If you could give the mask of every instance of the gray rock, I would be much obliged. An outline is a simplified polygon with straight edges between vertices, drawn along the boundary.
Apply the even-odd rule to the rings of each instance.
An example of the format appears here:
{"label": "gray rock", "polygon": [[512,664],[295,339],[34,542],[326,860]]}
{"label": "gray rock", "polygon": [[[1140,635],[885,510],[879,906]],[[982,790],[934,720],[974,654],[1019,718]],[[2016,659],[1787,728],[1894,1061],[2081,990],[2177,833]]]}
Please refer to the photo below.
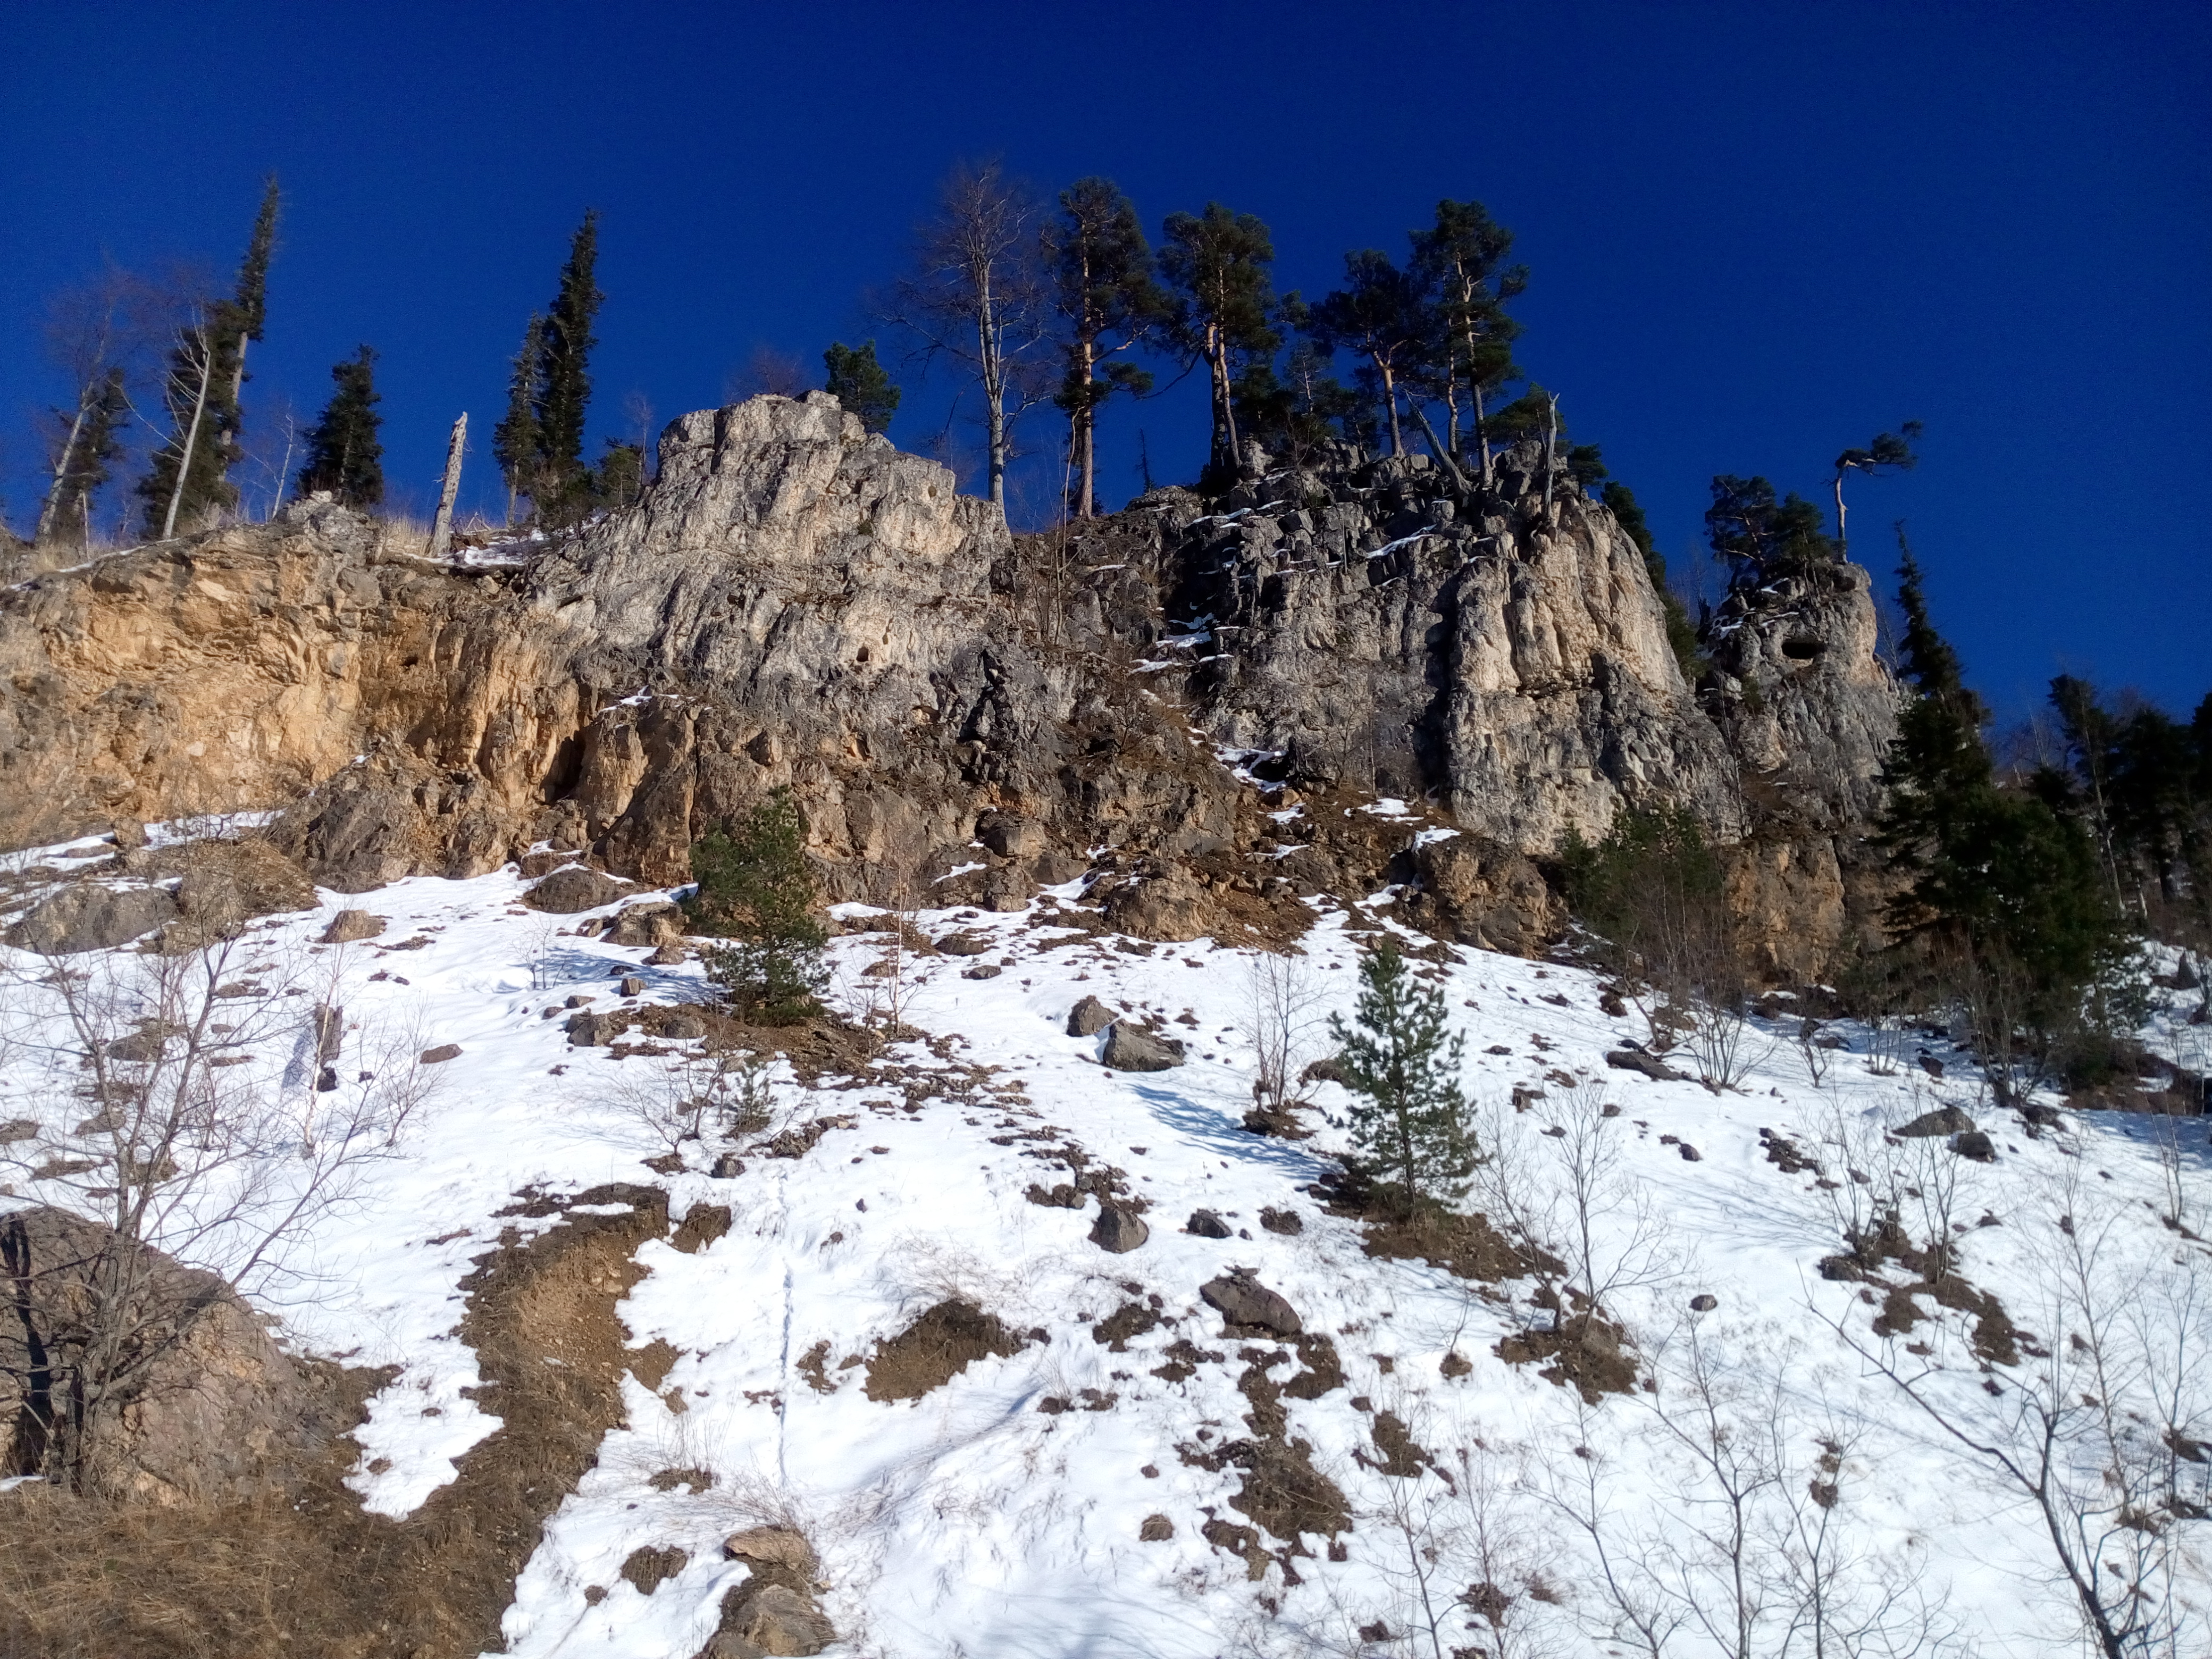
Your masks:
{"label": "gray rock", "polygon": [[1000,857],[1013,859],[1032,858],[1046,850],[1048,837],[1043,827],[1029,819],[996,816],[979,827],[977,837],[988,850]]}
{"label": "gray rock", "polygon": [[1216,1212],[1206,1208],[1200,1208],[1193,1212],[1186,1224],[1186,1231],[1195,1236],[1212,1239],[1225,1239],[1233,1236],[1233,1231]]}
{"label": "gray rock", "polygon": [[1634,1072],[1656,1081],[1689,1081],[1685,1074],[1668,1066],[1655,1056],[1640,1050],[1623,1049],[1607,1052],[1605,1055],[1606,1064],[1610,1067]]}
{"label": "gray rock", "polygon": [[768,1659],[773,1656],[811,1656],[821,1653],[837,1637],[833,1625],[805,1594],[785,1583],[747,1581],[726,1596],[721,1628],[702,1651],[701,1659]]}
{"label": "gray rock", "polygon": [[37,1137],[41,1127],[37,1121],[27,1119],[14,1119],[0,1121],[0,1146]]}
{"label": "gray rock", "polygon": [[625,997],[635,997],[643,994],[646,988],[645,980],[633,974],[623,977],[618,987],[618,994]]}
{"label": "gray rock", "polygon": [[1287,1339],[1303,1334],[1302,1320],[1282,1296],[1261,1284],[1251,1270],[1239,1267],[1200,1286],[1201,1298],[1222,1315],[1230,1334],[1263,1334]]}
{"label": "gray rock", "polygon": [[1140,1524],[1139,1534],[1139,1541],[1147,1542],[1168,1541],[1175,1536],[1175,1527],[1170,1518],[1163,1514],[1155,1513],[1146,1516]]}
{"label": "gray rock", "polygon": [[1714,1310],[1718,1306],[1717,1297],[1710,1293],[1701,1293],[1692,1297],[1689,1305],[1692,1311],[1706,1312]]}
{"label": "gray rock", "polygon": [[1891,1133],[1901,1138],[1936,1138],[1972,1131],[1976,1127],[1971,1116],[1955,1105],[1948,1104],[1923,1114],[1893,1129]]}
{"label": "gray rock", "polygon": [[68,955],[123,945],[178,918],[179,908],[169,892],[161,888],[113,889],[83,882],[43,900],[9,929],[5,941],[14,948],[49,955]]}
{"label": "gray rock", "polygon": [[629,890],[629,884],[582,866],[570,866],[552,872],[523,895],[522,902],[533,909],[553,914],[576,914],[614,902]]}
{"label": "gray rock", "polygon": [[1110,1025],[1101,1054],[1102,1062],[1109,1068],[1126,1072],[1154,1073],[1184,1065],[1187,1049],[1182,1041],[1158,1036],[1122,1018]]}
{"label": "gray rock", "polygon": [[779,1567],[800,1577],[811,1577],[819,1571],[816,1553],[803,1535],[793,1528],[774,1525],[759,1525],[732,1534],[725,1540],[724,1552],[728,1558],[755,1566]]}
{"label": "gray rock", "polygon": [[963,970],[962,976],[964,980],[982,981],[997,977],[1003,972],[1002,967],[995,963],[980,963]]}
{"label": "gray rock", "polygon": [[1072,1010],[1066,1023],[1066,1034],[1074,1037],[1091,1037],[1113,1024],[1117,1016],[1095,995],[1086,995]]}
{"label": "gray rock", "polygon": [[380,936],[387,927],[386,920],[358,908],[341,909],[319,938],[319,943],[332,945],[362,941]]}
{"label": "gray rock", "polygon": [[1987,1133],[1978,1130],[1970,1130],[1956,1134],[1949,1143],[1950,1148],[1956,1155],[1978,1163],[1990,1164],[1996,1162],[1997,1156],[1993,1141]]}
{"label": "gray rock", "polygon": [[690,1041],[703,1038],[707,1033],[706,1023],[699,1015],[687,1010],[676,1009],[661,1015],[654,1034],[669,1041]]}
{"label": "gray rock", "polygon": [[426,1065],[441,1064],[460,1057],[463,1051],[459,1044],[448,1043],[425,1049],[420,1055],[420,1063]]}
{"label": "gray rock", "polygon": [[744,1174],[745,1166],[742,1159],[733,1152],[725,1152],[717,1156],[709,1170],[711,1178],[720,1180],[733,1179]]}
{"label": "gray rock", "polygon": [[683,936],[684,915],[676,904],[662,902],[648,902],[625,907],[612,920],[604,936],[608,943],[629,948],[659,947]]}
{"label": "gray rock", "polygon": [[1110,1203],[1103,1203],[1089,1236],[1091,1242],[1111,1254],[1126,1254],[1143,1245],[1149,1237],[1149,1227],[1143,1218],[1133,1211]]}
{"label": "gray rock", "polygon": [[112,821],[111,831],[115,845],[120,849],[127,852],[143,849],[147,844],[147,835],[144,824],[136,818],[122,817]]}
{"label": "gray rock", "polygon": [[973,957],[986,953],[992,947],[990,940],[965,933],[953,933],[934,942],[934,949],[944,954],[955,957]]}

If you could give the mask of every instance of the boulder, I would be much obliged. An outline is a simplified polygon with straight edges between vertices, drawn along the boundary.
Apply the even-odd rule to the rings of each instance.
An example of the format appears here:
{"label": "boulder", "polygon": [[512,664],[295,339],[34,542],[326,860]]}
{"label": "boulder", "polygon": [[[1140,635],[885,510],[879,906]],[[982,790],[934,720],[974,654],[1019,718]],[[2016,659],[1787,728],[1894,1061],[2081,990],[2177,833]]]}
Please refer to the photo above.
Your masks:
{"label": "boulder", "polygon": [[1101,1055],[1102,1062],[1109,1068],[1125,1072],[1153,1073],[1183,1066],[1187,1051],[1183,1042],[1158,1036],[1125,1019],[1117,1019],[1109,1029]]}
{"label": "boulder", "polygon": [[1978,1130],[1970,1130],[1956,1134],[1950,1143],[1950,1148],[1956,1155],[1978,1163],[1990,1164],[1996,1161],[1997,1156],[1992,1139],[1987,1133]]}
{"label": "boulder", "polygon": [[935,941],[934,947],[939,952],[953,957],[972,957],[982,955],[993,948],[988,939],[965,933],[954,933]]}
{"label": "boulder", "polygon": [[792,1528],[762,1524],[732,1534],[725,1540],[724,1552],[728,1558],[755,1566],[780,1567],[803,1577],[811,1577],[819,1570],[816,1553],[803,1535]]}
{"label": "boulder", "polygon": [[1101,1209],[1089,1236],[1091,1242],[1111,1254],[1126,1254],[1137,1249],[1146,1243],[1150,1234],[1147,1224],[1133,1210],[1108,1202],[1102,1202]]}
{"label": "boulder", "polygon": [[604,936],[609,944],[629,948],[658,947],[682,937],[685,917],[680,908],[672,902],[650,901],[625,907],[613,918]]}
{"label": "boulder", "polygon": [[1417,923],[1462,944],[1534,958],[1565,930],[1565,908],[1532,860],[1509,848],[1473,834],[1458,833],[1418,841],[1413,856],[1419,886],[1407,914]]}
{"label": "boulder", "polygon": [[1666,1065],[1655,1056],[1639,1049],[1620,1049],[1605,1054],[1605,1063],[1610,1067],[1638,1073],[1655,1081],[1690,1081],[1685,1074]]}
{"label": "boulder", "polygon": [[[90,1447],[90,1485],[108,1498],[172,1504],[241,1501],[285,1490],[302,1460],[325,1445],[333,1428],[324,1396],[276,1346],[253,1310],[220,1278],[140,1246],[138,1286],[124,1314],[141,1340],[166,1344],[166,1352],[134,1381],[121,1410],[110,1418]],[[20,1380],[32,1372],[30,1339],[54,1357],[69,1358],[83,1346],[87,1279],[104,1254],[123,1249],[109,1229],[41,1206],[0,1217],[0,1242],[15,1280],[9,1319],[0,1322],[0,1429],[20,1460],[28,1449],[27,1407]]]}
{"label": "boulder", "polygon": [[545,913],[568,915],[594,909],[616,902],[631,890],[628,884],[584,866],[569,866],[556,871],[535,884],[522,896],[523,904]]}
{"label": "boulder", "polygon": [[352,943],[379,937],[384,933],[387,925],[386,920],[358,908],[347,908],[339,911],[319,938],[319,942],[328,945]]}
{"label": "boulder", "polygon": [[177,919],[178,905],[167,889],[156,887],[118,890],[82,882],[46,898],[9,927],[5,937],[9,946],[47,955],[67,955],[120,946]]}
{"label": "boulder", "polygon": [[1269,1335],[1285,1340],[1303,1334],[1303,1321],[1279,1294],[1262,1285],[1250,1269],[1238,1267],[1203,1285],[1200,1290],[1201,1299],[1222,1314],[1228,1335]]}
{"label": "boulder", "polygon": [[1215,925],[1217,910],[1206,890],[1194,874],[1178,862],[1153,865],[1139,878],[1115,887],[1104,903],[1104,915],[1109,926],[1116,931],[1146,939],[1164,942],[1188,942],[1208,934]]}
{"label": "boulder", "polygon": [[1212,1239],[1225,1239],[1233,1237],[1233,1231],[1216,1212],[1206,1208],[1194,1210],[1186,1224],[1186,1231],[1194,1236]]}
{"label": "boulder", "polygon": [[767,1659],[770,1656],[810,1656],[821,1653],[837,1637],[833,1625],[805,1594],[788,1585],[775,1583],[755,1584],[750,1581],[729,1593],[725,1600],[722,1626],[702,1650],[699,1659]]}
{"label": "boulder", "polygon": [[1044,828],[1030,819],[995,815],[985,820],[978,828],[977,839],[992,853],[1004,859],[1031,859],[1046,850],[1048,838]]}
{"label": "boulder", "polygon": [[1085,995],[1071,1012],[1066,1027],[1067,1035],[1073,1037],[1091,1037],[1114,1024],[1116,1017],[1113,1011],[1094,995]]}
{"label": "boulder", "polygon": [[1973,1131],[1976,1126],[1972,1117],[1955,1105],[1948,1104],[1923,1114],[1893,1129],[1891,1133],[1901,1138],[1937,1138]]}
{"label": "boulder", "polygon": [[463,1051],[459,1044],[447,1043],[422,1051],[418,1061],[424,1065],[444,1064],[459,1057]]}

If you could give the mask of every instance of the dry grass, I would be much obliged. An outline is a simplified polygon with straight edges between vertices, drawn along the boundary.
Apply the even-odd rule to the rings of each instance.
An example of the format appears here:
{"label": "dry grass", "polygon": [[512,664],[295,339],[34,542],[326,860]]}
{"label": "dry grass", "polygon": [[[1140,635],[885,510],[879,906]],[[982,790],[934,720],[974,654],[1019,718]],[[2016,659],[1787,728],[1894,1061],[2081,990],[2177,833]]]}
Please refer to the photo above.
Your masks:
{"label": "dry grass", "polygon": [[[303,1471],[293,1498],[250,1504],[166,1509],[81,1499],[31,1485],[0,1498],[8,1547],[0,1551],[0,1653],[63,1659],[457,1659],[496,1647],[515,1577],[536,1547],[544,1521],[593,1462],[605,1433],[622,1419],[620,1379],[630,1359],[613,1306],[642,1273],[631,1259],[639,1243],[667,1232],[665,1196],[653,1189],[617,1186],[579,1194],[574,1204],[629,1203],[629,1214],[573,1217],[526,1245],[509,1236],[463,1284],[470,1302],[462,1328],[487,1380],[487,1405],[504,1425],[459,1459],[459,1477],[402,1522],[364,1514],[340,1480],[356,1449],[343,1442],[323,1464]],[[347,1373],[356,1416],[380,1374]]]}

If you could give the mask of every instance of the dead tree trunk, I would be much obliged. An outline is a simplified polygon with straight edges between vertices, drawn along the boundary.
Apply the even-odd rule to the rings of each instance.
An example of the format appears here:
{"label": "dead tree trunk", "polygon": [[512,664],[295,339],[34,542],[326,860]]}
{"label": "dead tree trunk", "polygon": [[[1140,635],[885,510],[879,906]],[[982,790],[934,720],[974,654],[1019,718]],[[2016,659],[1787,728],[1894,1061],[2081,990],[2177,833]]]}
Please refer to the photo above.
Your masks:
{"label": "dead tree trunk", "polygon": [[210,391],[214,363],[212,347],[204,327],[198,331],[200,362],[198,385],[191,417],[179,457],[177,474],[164,519],[161,540],[173,538],[180,506],[185,489]]}
{"label": "dead tree trunk", "polygon": [[461,473],[468,416],[464,411],[453,427],[440,501],[434,523],[428,554],[433,561],[445,557],[450,543],[453,513]]}

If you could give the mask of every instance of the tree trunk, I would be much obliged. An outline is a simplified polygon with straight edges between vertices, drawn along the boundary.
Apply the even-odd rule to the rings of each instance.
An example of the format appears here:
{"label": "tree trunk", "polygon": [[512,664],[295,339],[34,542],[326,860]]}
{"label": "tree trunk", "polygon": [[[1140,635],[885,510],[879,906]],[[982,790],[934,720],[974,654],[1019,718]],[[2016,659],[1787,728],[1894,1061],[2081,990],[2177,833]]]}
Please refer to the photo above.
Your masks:
{"label": "tree trunk", "polygon": [[1087,335],[1079,341],[1080,367],[1083,381],[1083,398],[1078,410],[1080,479],[1077,516],[1087,520],[1094,515],[1095,443],[1095,405],[1091,386],[1095,360],[1095,337]]}
{"label": "tree trunk", "polygon": [[200,339],[202,360],[198,391],[179,459],[177,476],[165,515],[161,540],[172,539],[186,484],[210,387],[213,368],[212,349],[203,330]]}
{"label": "tree trunk", "polygon": [[1383,383],[1389,415],[1393,456],[1403,455],[1403,449],[1398,407],[1396,402],[1395,380],[1389,361],[1380,355],[1370,353],[1370,359],[1377,368]]}
{"label": "tree trunk", "polygon": [[1480,481],[1486,489],[1494,488],[1495,480],[1492,460],[1487,441],[1481,383],[1471,380],[1471,393],[1474,431],[1479,456]]}
{"label": "tree trunk", "polygon": [[1413,405],[1413,412],[1437,460],[1450,477],[1455,489],[1463,493],[1468,489],[1468,481],[1453,458],[1449,448],[1439,443],[1437,434],[1424,410],[1417,401]]}
{"label": "tree trunk", "polygon": [[461,473],[468,416],[464,411],[453,427],[440,501],[434,523],[428,554],[433,561],[444,558],[449,545],[453,508]]}
{"label": "tree trunk", "polygon": [[59,459],[55,467],[53,480],[43,505],[33,538],[34,542],[43,543],[46,541],[58,517],[64,491],[76,445],[86,418],[86,404],[82,396]]}
{"label": "tree trunk", "polygon": [[1243,466],[1235,422],[1225,339],[1218,326],[1210,330],[1209,365],[1215,390],[1217,442],[1224,447],[1224,459],[1230,471],[1241,476]]}
{"label": "tree trunk", "polygon": [[1553,507],[1558,416],[1557,413],[1558,399],[1556,394],[1547,394],[1548,421],[1544,453],[1545,483],[1544,507],[1548,519]]}
{"label": "tree trunk", "polygon": [[1833,488],[1838,528],[1838,541],[1839,559],[1847,554],[1846,512],[1843,491],[1844,472],[1839,469],[1834,480]]}

